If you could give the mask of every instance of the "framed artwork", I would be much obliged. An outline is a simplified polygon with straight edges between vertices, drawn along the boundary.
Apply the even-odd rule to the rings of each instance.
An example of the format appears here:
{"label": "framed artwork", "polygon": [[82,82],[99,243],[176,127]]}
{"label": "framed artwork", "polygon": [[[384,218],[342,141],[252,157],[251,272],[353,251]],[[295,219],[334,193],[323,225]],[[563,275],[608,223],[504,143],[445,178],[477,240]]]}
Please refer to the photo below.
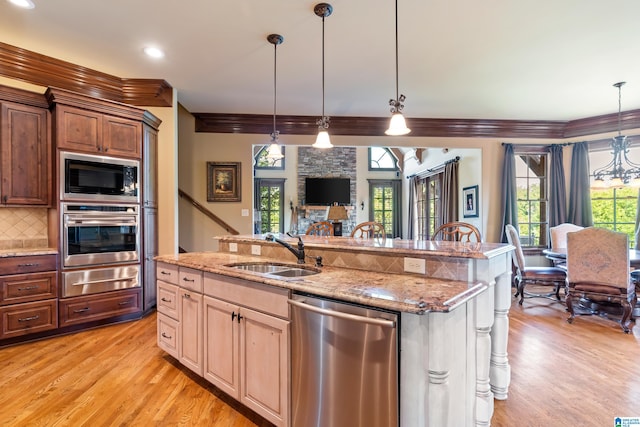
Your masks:
{"label": "framed artwork", "polygon": [[463,188],[463,198],[464,202],[463,213],[463,217],[467,218],[479,216],[478,195],[478,185],[467,187]]}
{"label": "framed artwork", "polygon": [[207,162],[207,202],[237,202],[241,201],[241,187],[240,183],[241,171],[241,162]]}

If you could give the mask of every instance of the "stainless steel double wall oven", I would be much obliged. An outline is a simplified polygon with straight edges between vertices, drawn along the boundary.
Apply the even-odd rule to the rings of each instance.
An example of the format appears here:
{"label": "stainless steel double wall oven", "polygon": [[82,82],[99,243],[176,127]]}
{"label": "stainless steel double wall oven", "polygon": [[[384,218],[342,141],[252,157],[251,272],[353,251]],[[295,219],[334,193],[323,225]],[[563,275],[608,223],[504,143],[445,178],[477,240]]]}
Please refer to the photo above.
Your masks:
{"label": "stainless steel double wall oven", "polygon": [[140,168],[139,162],[135,160],[68,152],[60,152],[60,238],[63,290],[63,297],[103,292],[140,286],[140,269],[141,247],[139,191],[138,187]]}

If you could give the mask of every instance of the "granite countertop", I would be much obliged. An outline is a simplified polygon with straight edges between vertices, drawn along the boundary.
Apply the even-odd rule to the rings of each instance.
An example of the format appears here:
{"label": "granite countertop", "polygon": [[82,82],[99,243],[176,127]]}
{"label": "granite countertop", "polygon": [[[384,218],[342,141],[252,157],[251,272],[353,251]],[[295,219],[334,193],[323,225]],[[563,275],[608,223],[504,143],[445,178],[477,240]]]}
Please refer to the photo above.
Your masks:
{"label": "granite countertop", "polygon": [[[159,256],[154,259],[159,261],[232,277],[244,279],[301,292],[397,311],[419,314],[427,312],[448,312],[487,289],[487,284],[479,281],[470,283],[408,274],[391,274],[325,266],[320,268],[321,273],[302,277],[282,278],[260,274],[227,266],[236,263],[260,263],[273,262],[297,267],[297,264],[280,262],[257,257],[218,252],[201,252]],[[313,264],[307,263],[305,268],[313,268]]]}
{"label": "granite countertop", "polygon": [[[307,235],[301,235],[306,248],[331,249],[347,249],[351,251],[368,252],[379,252],[383,250],[387,254],[415,256],[419,255],[440,256],[481,259],[487,259],[515,250],[512,245],[500,243],[464,242],[398,239],[359,239],[348,237],[327,237]],[[228,235],[215,237],[218,241],[256,243],[270,244],[265,240],[266,234],[258,234],[254,235]],[[279,233],[270,233],[281,240],[296,243],[298,239]]]}
{"label": "granite countertop", "polygon": [[13,249],[6,249],[0,250],[0,258],[4,258],[22,256],[48,255],[54,255],[58,253],[57,249],[53,248],[15,248]]}

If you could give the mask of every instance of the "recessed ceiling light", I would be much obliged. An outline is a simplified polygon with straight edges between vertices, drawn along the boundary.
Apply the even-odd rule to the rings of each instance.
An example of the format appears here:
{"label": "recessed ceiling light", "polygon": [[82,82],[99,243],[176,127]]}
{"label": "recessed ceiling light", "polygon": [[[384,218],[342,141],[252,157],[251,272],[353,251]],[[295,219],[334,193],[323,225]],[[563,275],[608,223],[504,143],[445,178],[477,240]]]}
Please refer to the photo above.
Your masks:
{"label": "recessed ceiling light", "polygon": [[153,58],[160,58],[164,57],[164,52],[160,49],[156,47],[145,47],[144,49],[144,53],[149,56]]}
{"label": "recessed ceiling light", "polygon": [[11,3],[19,7],[27,9],[31,9],[35,8],[35,5],[32,0],[7,0]]}

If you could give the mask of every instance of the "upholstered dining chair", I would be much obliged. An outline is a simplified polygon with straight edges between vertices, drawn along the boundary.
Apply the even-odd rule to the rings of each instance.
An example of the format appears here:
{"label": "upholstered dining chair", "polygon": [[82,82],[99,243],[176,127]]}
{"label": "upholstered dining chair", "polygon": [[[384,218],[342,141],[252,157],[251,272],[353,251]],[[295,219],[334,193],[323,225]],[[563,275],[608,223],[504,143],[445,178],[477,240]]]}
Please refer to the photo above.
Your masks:
{"label": "upholstered dining chair", "polygon": [[590,305],[588,310],[579,310],[580,300],[584,300],[600,305],[620,305],[622,309],[620,324],[625,333],[629,333],[629,326],[637,298],[635,288],[635,284],[630,277],[628,234],[597,227],[589,227],[582,230],[567,234],[567,285],[566,304],[571,316],[566,320],[571,324],[576,314],[595,314],[599,312]]}
{"label": "upholstered dining chair", "polygon": [[437,228],[433,235],[432,240],[451,241],[470,242],[474,241],[479,243],[481,240],[481,235],[478,229],[471,224],[464,222],[448,222]]}
{"label": "upholstered dining chair", "polygon": [[305,234],[309,235],[324,236],[333,236],[333,224],[327,221],[319,221],[311,224],[307,229]]}
{"label": "upholstered dining chair", "polygon": [[[535,266],[527,267],[518,232],[513,225],[507,224],[505,228],[508,242],[516,248],[512,259],[516,269],[515,283],[516,289],[515,297],[520,296],[519,304],[522,305],[525,297],[540,297],[549,298],[554,295],[556,300],[560,301],[560,288],[565,285],[566,277],[566,272],[563,268],[552,266]],[[542,294],[526,292],[524,288],[528,285],[538,285],[553,286],[555,290],[551,293]]]}
{"label": "upholstered dining chair", "polygon": [[383,225],[377,222],[369,221],[367,222],[363,222],[356,225],[351,233],[351,237],[356,238],[367,238],[386,239],[386,233]]}
{"label": "upholstered dining chair", "polygon": [[567,248],[567,233],[572,232],[579,231],[585,228],[571,223],[563,223],[556,226],[550,228],[551,245],[551,249]]}

